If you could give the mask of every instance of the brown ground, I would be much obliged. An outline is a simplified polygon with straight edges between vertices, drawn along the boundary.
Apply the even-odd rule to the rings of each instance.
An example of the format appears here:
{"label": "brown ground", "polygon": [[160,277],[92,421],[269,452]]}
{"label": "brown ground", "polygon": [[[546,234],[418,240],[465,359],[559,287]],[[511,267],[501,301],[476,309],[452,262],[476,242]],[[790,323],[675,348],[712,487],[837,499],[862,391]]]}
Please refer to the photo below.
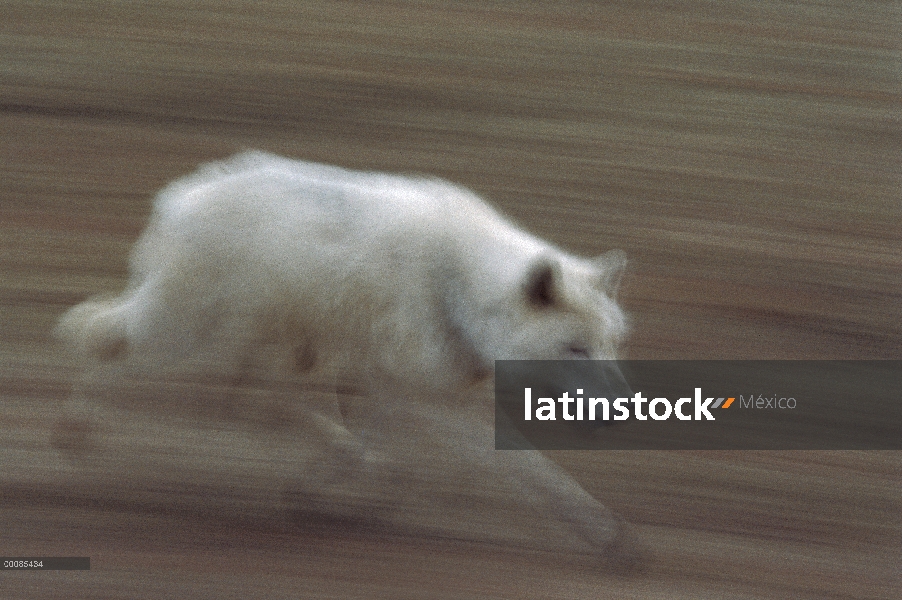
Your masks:
{"label": "brown ground", "polygon": [[[75,459],[62,456],[79,431],[52,430],[78,370],[49,337],[60,312],[91,295],[123,288],[129,248],[145,224],[154,190],[201,163],[249,146],[351,167],[434,173],[475,188],[536,233],[583,254],[624,247],[632,260],[621,299],[636,321],[630,358],[902,358],[902,201],[901,12],[893,2],[784,3],[771,1],[634,3],[281,2],[195,1],[136,8],[130,3],[40,2],[5,2],[0,12],[0,541],[1,555],[90,555],[91,572],[0,573],[4,598],[214,598],[287,597],[482,598],[896,598],[902,593],[901,456],[888,452],[592,452],[555,455],[592,493],[631,522],[644,555],[639,570],[612,575],[575,552],[550,552],[537,516],[509,514],[500,492],[426,468],[397,488],[397,505],[418,507],[383,527],[337,515],[315,523],[285,511],[283,456],[293,448],[292,433],[256,413],[253,394],[226,416],[202,406],[190,414],[167,414],[185,389],[149,385],[150,402],[107,407],[103,450]],[[433,500],[408,501],[417,483],[435,492]],[[199,387],[190,397],[218,396],[218,389]]]}

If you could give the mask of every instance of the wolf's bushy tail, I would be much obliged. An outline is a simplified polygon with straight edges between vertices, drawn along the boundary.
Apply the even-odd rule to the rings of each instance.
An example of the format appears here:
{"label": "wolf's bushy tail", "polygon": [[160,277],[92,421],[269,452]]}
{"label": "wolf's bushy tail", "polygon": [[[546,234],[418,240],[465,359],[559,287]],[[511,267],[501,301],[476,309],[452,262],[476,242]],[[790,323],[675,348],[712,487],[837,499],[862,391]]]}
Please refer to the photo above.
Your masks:
{"label": "wolf's bushy tail", "polygon": [[114,298],[99,298],[86,301],[74,307],[64,314],[57,326],[55,332],[58,338],[64,341],[84,355],[96,360],[107,362],[124,357],[128,350],[128,304],[124,296]]}

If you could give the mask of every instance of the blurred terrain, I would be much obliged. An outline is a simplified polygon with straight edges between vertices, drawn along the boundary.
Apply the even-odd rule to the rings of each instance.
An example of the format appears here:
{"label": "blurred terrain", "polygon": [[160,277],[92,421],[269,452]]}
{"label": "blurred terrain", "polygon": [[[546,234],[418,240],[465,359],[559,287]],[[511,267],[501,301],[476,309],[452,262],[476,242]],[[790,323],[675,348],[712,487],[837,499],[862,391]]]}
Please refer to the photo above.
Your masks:
{"label": "blurred terrain", "polygon": [[[593,495],[631,522],[644,555],[640,568],[627,574],[607,572],[578,552],[557,549],[547,522],[509,507],[505,490],[485,485],[421,447],[374,518],[358,518],[365,499],[317,519],[292,513],[289,489],[304,449],[290,385],[232,391],[202,382],[134,382],[125,390],[87,383],[80,365],[51,339],[52,326],[65,309],[94,294],[119,292],[126,283],[129,250],[147,221],[155,191],[200,164],[251,147],[352,168],[436,174],[475,189],[529,230],[585,256],[622,247],[631,259],[620,299],[634,321],[626,356],[635,359],[902,359],[902,9],[897,2],[740,2],[245,2],[3,2],[0,16],[0,555],[92,556],[91,572],[0,573],[6,598],[244,598],[248,597],[525,598],[897,598],[902,588],[902,456],[888,452],[551,452]],[[102,394],[100,447],[80,447],[78,430],[60,430],[61,415],[71,408],[74,390]]]}

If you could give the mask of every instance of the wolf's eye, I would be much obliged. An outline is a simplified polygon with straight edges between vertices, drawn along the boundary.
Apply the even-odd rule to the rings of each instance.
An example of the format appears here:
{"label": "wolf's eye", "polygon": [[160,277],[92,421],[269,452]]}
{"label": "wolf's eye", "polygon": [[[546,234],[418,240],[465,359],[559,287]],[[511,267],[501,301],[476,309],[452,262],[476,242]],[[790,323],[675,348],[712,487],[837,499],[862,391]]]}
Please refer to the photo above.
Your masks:
{"label": "wolf's eye", "polygon": [[590,358],[590,353],[588,349],[584,347],[580,346],[572,346],[568,348],[568,353],[571,358],[576,359],[581,359],[586,360]]}

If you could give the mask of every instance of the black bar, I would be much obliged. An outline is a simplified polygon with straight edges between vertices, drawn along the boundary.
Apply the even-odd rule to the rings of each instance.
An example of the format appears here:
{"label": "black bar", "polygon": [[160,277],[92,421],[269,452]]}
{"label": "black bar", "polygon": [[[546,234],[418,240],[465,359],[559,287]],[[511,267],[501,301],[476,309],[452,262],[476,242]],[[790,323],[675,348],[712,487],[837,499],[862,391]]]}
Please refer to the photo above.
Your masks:
{"label": "black bar", "polygon": [[5,570],[90,570],[90,557],[0,557],[0,569]]}
{"label": "black bar", "polygon": [[[902,361],[623,361],[496,361],[496,449],[585,450],[596,449],[721,450],[902,450]],[[611,407],[605,419],[604,406]]]}

